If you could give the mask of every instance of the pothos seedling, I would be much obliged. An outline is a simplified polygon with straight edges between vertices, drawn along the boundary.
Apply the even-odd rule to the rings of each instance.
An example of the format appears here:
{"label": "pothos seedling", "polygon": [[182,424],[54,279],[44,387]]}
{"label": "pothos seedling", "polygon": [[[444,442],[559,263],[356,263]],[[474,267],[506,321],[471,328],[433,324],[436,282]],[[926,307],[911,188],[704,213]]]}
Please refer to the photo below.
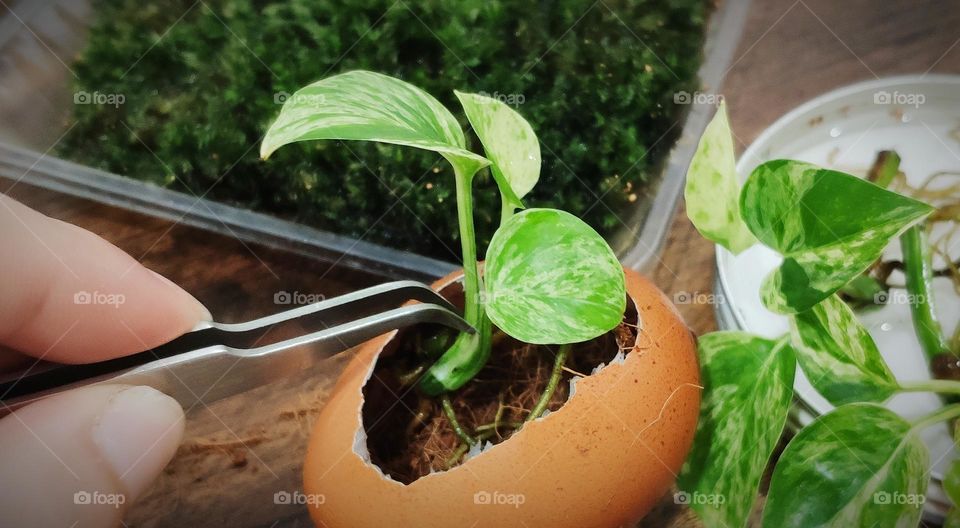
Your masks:
{"label": "pothos seedling", "polygon": [[[877,262],[888,243],[898,236],[905,255],[907,287],[917,295],[912,307],[919,340],[928,356],[944,353],[945,342],[929,305],[930,256],[924,253],[923,222],[934,210],[930,205],[885,189],[897,167],[883,166],[872,182],[800,161],[774,160],[758,165],[741,186],[736,174],[733,141],[723,104],[702,137],[687,176],[686,193],[688,215],[701,234],[736,254],[759,242],[780,254],[784,261],[763,281],[760,296],[766,308],[789,318],[790,332],[771,340],[742,331],[716,332],[700,337],[699,348],[705,388],[694,449],[680,477],[679,486],[686,492],[723,496],[723,501],[693,501],[691,505],[709,526],[743,527],[753,508],[762,475],[783,430],[793,396],[794,375],[798,364],[816,390],[837,407],[802,429],[789,444],[774,468],[762,517],[762,526],[902,526],[918,524],[929,478],[930,455],[919,434],[926,428],[960,416],[960,404],[949,404],[923,418],[910,422],[879,404],[895,394],[908,391],[960,394],[960,382],[947,380],[909,382],[897,380],[881,356],[873,339],[838,292],[863,290],[862,284],[850,286]],[[945,477],[945,489],[954,500],[960,500],[960,468],[956,464]]]}
{"label": "pothos seedling", "polygon": [[[351,71],[310,84],[288,99],[260,145],[263,159],[283,145],[310,140],[363,140],[413,147],[436,152],[453,166],[463,264],[464,318],[477,330],[474,334],[462,333],[424,373],[419,386],[429,395],[441,395],[465,385],[484,365],[490,355],[492,324],[523,343],[562,345],[586,341],[610,331],[620,323],[627,305],[623,270],[611,248],[590,226],[567,212],[544,208],[523,210],[523,198],[538,182],[541,164],[539,142],[528,122],[504,103],[482,95],[454,92],[483,148],[484,156],[468,151],[463,131],[454,116],[432,96],[403,81],[369,71]],[[472,194],[475,175],[488,166],[502,197],[501,221],[488,246],[482,277],[478,266]]]}

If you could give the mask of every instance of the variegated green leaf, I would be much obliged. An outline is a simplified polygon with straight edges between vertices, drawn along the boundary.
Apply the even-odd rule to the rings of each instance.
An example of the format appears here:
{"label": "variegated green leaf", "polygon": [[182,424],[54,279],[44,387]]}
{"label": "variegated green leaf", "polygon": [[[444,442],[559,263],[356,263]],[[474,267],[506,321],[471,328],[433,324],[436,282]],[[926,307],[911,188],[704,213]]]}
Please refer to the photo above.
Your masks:
{"label": "variegated green leaf", "polygon": [[952,462],[944,476],[943,481],[943,489],[955,506],[960,504],[960,458]]}
{"label": "variegated green leaf", "polygon": [[740,188],[735,165],[735,153],[732,134],[727,116],[725,104],[721,103],[715,115],[706,128],[687,172],[685,194],[687,214],[693,224],[704,237],[725,247],[736,254],[757,242],[741,219],[739,198]]}
{"label": "variegated green leaf", "polygon": [[391,77],[368,71],[351,71],[321,80],[299,90],[288,98],[275,122],[271,125],[261,145],[260,155],[265,158],[281,146],[294,142],[312,140],[362,140],[403,145],[437,152],[469,176],[488,164],[488,160],[466,150],[463,132],[454,116],[434,98],[417,87]]}
{"label": "variegated green leaf", "polygon": [[796,362],[794,352],[786,339],[772,341],[743,332],[715,332],[700,337],[698,344],[704,389],[698,426],[692,451],[679,477],[678,486],[690,505],[702,518],[706,526],[743,527],[749,516],[757,495],[760,480],[783,429],[792,398]]}
{"label": "variegated green leaf", "polygon": [[960,510],[955,505],[948,513],[943,521],[942,528],[960,528]]}
{"label": "variegated green leaf", "polygon": [[767,308],[782,313],[794,313],[807,310],[836,291],[870,266],[879,256],[890,240],[932,212],[933,208],[923,203],[880,188],[866,181],[844,173],[821,168],[808,163],[788,160],[774,160],[758,166],[747,180],[741,193],[741,209],[744,220],[757,239],[784,256],[784,263],[763,282],[761,296]]}
{"label": "variegated green leaf", "polygon": [[869,309],[880,306],[884,303],[884,299],[889,295],[889,286],[884,282],[870,275],[868,269],[867,273],[859,275],[838,290],[838,294],[848,305],[857,310]]}
{"label": "variegated green leaf", "polygon": [[855,403],[839,407],[805,427],[789,444],[777,464],[773,474],[763,516],[763,526],[771,528],[856,527],[916,526],[920,518],[928,481],[929,455],[926,447],[910,424],[885,407],[869,403]]}
{"label": "variegated green leaf", "polygon": [[455,91],[475,132],[483,145],[485,155],[491,162],[491,170],[503,197],[510,207],[517,208],[523,207],[522,199],[535,185],[540,177],[541,159],[539,142],[529,123],[518,113],[502,102],[486,96]]}
{"label": "variegated green leaf", "polygon": [[535,344],[562,344],[586,341],[613,329],[622,319],[626,304],[626,296],[623,269],[610,247],[591,227],[572,214],[555,209],[529,209],[510,217],[495,233],[488,248],[484,274],[487,313],[492,322],[509,335],[523,342]]}
{"label": "variegated green leaf", "polygon": [[887,399],[898,389],[899,385],[880,354],[873,339],[857,318],[852,309],[836,295],[832,295],[809,310],[791,316],[791,335],[800,365],[815,388],[834,405],[863,401],[879,402]]}

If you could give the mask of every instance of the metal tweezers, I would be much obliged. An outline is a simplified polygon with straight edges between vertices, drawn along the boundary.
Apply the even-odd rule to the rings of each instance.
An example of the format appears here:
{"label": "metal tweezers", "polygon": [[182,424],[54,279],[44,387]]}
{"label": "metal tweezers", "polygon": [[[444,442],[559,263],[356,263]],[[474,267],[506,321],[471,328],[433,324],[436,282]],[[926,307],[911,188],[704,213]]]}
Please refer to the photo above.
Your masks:
{"label": "metal tweezers", "polygon": [[[116,383],[151,386],[171,396],[187,409],[201,402],[208,403],[293,375],[327,358],[389,331],[419,323],[434,323],[471,333],[475,330],[458,314],[454,306],[427,286],[416,281],[397,281],[376,286],[243,323],[204,323],[198,328],[154,349],[102,362],[82,365],[62,365],[40,362],[23,371],[0,377],[0,416],[36,400],[73,388],[102,383]],[[322,329],[263,346],[255,346],[271,327],[294,321]],[[390,309],[409,300],[421,302]]]}

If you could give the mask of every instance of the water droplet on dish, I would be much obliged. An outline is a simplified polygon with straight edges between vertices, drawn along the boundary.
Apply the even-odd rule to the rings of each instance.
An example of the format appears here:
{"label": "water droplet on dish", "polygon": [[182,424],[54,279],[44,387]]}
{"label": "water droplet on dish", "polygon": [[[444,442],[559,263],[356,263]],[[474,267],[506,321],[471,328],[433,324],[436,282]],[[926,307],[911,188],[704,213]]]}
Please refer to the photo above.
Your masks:
{"label": "water droplet on dish", "polygon": [[837,127],[832,127],[829,133],[829,134],[832,138],[836,138],[840,136],[842,133],[841,129]]}
{"label": "water droplet on dish", "polygon": [[880,325],[881,332],[882,331],[888,331],[892,330],[893,326],[889,323],[885,322]]}

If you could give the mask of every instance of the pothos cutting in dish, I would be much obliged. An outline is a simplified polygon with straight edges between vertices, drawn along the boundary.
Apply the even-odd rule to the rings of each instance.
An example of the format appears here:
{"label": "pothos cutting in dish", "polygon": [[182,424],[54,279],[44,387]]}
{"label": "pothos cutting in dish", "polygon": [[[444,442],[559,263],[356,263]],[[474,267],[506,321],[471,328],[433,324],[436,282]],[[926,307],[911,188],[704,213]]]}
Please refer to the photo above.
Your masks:
{"label": "pothos cutting in dish", "polygon": [[[948,256],[942,268],[934,268],[932,254],[943,251],[956,229],[958,185],[933,186],[932,181],[958,176],[946,173],[934,175],[921,187],[910,187],[899,170],[899,155],[882,151],[865,179],[799,161],[775,160],[758,165],[741,186],[736,173],[732,136],[723,105],[704,134],[688,174],[686,193],[688,215],[701,234],[736,254],[759,242],[782,255],[782,264],[763,281],[759,294],[766,308],[789,318],[790,332],[773,340],[738,331],[716,332],[700,337],[699,348],[705,388],[695,448],[679,479],[681,490],[725,497],[723,501],[691,504],[708,526],[744,526],[753,511],[761,479],[783,430],[792,399],[795,370],[798,365],[819,393],[836,407],[799,431],[776,461],[762,513],[762,526],[907,526],[919,523],[930,474],[930,455],[919,435],[924,429],[959,418],[956,332],[945,336],[935,314],[929,283],[936,274],[956,278],[957,266]],[[898,380],[881,356],[875,342],[854,311],[885,302],[892,287],[907,288],[918,344],[925,352],[933,379],[916,383]],[[929,415],[909,421],[881,405],[893,395],[906,391],[941,393],[945,405]],[[960,465],[954,463],[945,476],[944,489],[952,501],[960,503]],[[900,244],[903,260],[883,258],[883,251],[891,242]],[[930,241],[933,226],[946,222],[953,226]],[[947,516],[947,526],[958,526],[960,516],[955,509]],[[894,272],[902,276],[902,283],[892,282]]]}

